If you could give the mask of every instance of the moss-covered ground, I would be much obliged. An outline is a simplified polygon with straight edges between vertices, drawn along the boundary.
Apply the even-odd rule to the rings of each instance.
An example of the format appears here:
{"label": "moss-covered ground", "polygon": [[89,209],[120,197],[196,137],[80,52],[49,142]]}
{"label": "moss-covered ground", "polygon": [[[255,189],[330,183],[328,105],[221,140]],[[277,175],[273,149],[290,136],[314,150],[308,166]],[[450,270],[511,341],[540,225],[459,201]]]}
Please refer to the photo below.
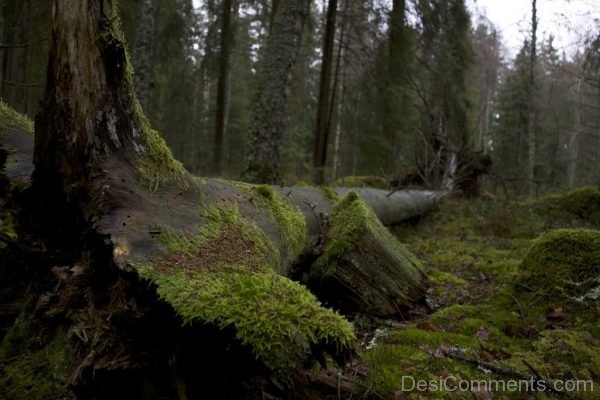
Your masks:
{"label": "moss-covered ground", "polygon": [[[432,311],[411,321],[384,321],[376,332],[365,334],[360,362],[347,372],[347,378],[357,382],[356,390],[367,394],[366,398],[415,399],[531,399],[564,398],[600,399],[600,272],[600,233],[595,228],[597,190],[590,188],[526,203],[501,203],[489,198],[485,200],[447,200],[433,213],[416,224],[395,228],[394,232],[421,261],[431,281],[427,302]],[[559,392],[540,391],[542,385],[559,388],[562,382],[575,385],[574,380],[581,380],[575,390]],[[462,391],[436,390],[440,382],[447,382],[450,388],[462,381]],[[544,380],[535,385],[523,381],[528,377]],[[429,381],[428,387],[416,388],[418,380]],[[475,383],[467,385],[472,380],[491,382],[489,387]],[[510,387],[511,381],[522,384],[520,388]]]}

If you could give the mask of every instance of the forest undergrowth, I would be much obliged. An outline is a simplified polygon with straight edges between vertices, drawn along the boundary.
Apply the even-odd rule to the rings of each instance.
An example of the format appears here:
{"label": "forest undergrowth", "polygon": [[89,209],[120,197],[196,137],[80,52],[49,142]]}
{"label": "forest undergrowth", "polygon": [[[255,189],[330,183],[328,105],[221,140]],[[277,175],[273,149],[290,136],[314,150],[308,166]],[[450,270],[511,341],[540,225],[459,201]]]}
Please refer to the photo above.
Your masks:
{"label": "forest undergrowth", "polygon": [[394,228],[394,233],[420,260],[431,281],[427,302],[432,312],[406,322],[386,321],[375,332],[364,336],[361,360],[344,373],[345,379],[359,383],[351,389],[367,398],[418,399],[538,399],[561,398],[600,399],[600,326],[598,322],[600,311],[600,233],[596,230],[600,213],[600,192],[590,187],[568,193],[525,202],[501,202],[490,196],[477,200],[448,199],[437,210],[417,223]]}

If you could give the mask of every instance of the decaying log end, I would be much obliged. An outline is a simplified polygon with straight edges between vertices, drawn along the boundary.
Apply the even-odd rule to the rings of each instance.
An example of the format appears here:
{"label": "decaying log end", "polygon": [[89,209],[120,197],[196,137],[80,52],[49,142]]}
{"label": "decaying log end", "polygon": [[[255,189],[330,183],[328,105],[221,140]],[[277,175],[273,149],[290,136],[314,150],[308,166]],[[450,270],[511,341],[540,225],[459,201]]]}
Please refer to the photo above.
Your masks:
{"label": "decaying log end", "polygon": [[416,259],[381,223],[365,201],[355,191],[350,191],[334,207],[325,233],[322,252],[311,269],[311,286],[321,298],[347,314],[361,313],[373,318],[382,317],[400,317],[422,301],[425,294],[427,280]]}

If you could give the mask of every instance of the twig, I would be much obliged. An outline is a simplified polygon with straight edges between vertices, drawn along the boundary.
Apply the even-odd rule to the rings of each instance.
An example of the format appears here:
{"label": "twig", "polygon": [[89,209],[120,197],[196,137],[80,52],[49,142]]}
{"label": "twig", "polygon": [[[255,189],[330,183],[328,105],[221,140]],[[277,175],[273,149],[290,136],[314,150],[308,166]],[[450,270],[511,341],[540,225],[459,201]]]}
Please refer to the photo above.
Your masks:
{"label": "twig", "polygon": [[17,48],[23,48],[32,46],[48,40],[48,36],[43,38],[36,41],[26,43],[16,44],[0,44],[0,49]]}
{"label": "twig", "polygon": [[2,79],[0,79],[0,83],[10,86],[20,87],[21,88],[26,88],[41,87],[45,84],[39,83],[27,83],[15,82]]}
{"label": "twig", "polygon": [[539,372],[525,359],[522,360],[522,361],[530,370],[534,375],[535,377],[539,379],[543,379]]}
{"label": "twig", "polygon": [[[523,381],[529,381],[536,385],[539,382],[543,382],[545,387],[552,391],[552,388],[556,388],[556,380],[550,378],[546,379],[541,376],[538,371],[525,360],[522,360],[535,375],[530,375],[508,368],[501,367],[474,359],[468,358],[457,353],[447,352],[446,355],[451,358],[460,361],[473,365],[477,367],[486,369],[499,375],[511,377]],[[567,392],[560,392],[566,395],[572,398],[572,394]]]}

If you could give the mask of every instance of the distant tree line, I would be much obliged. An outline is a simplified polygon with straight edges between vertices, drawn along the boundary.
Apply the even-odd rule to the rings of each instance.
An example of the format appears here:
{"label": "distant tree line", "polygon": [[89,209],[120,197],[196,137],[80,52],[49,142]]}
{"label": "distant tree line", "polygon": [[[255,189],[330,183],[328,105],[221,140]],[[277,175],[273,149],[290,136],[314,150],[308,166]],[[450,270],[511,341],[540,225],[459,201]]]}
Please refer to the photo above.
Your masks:
{"label": "distant tree line", "polygon": [[[349,175],[380,175],[400,186],[420,186],[438,188],[467,179],[470,170],[492,166],[485,188],[513,195],[534,195],[567,187],[600,184],[600,33],[591,31],[576,56],[568,57],[556,47],[552,36],[537,37],[537,2],[533,0],[531,26],[517,55],[511,60],[503,59],[502,40],[495,27],[484,16],[471,16],[463,0],[330,0],[321,3],[308,0],[204,0],[197,9],[191,0],[120,0],[119,7],[135,73],[136,92],[142,108],[186,167],[199,175],[216,175],[268,183],[311,181],[321,184]],[[35,117],[44,86],[51,10],[46,0],[0,0],[0,97],[17,110]]]}

